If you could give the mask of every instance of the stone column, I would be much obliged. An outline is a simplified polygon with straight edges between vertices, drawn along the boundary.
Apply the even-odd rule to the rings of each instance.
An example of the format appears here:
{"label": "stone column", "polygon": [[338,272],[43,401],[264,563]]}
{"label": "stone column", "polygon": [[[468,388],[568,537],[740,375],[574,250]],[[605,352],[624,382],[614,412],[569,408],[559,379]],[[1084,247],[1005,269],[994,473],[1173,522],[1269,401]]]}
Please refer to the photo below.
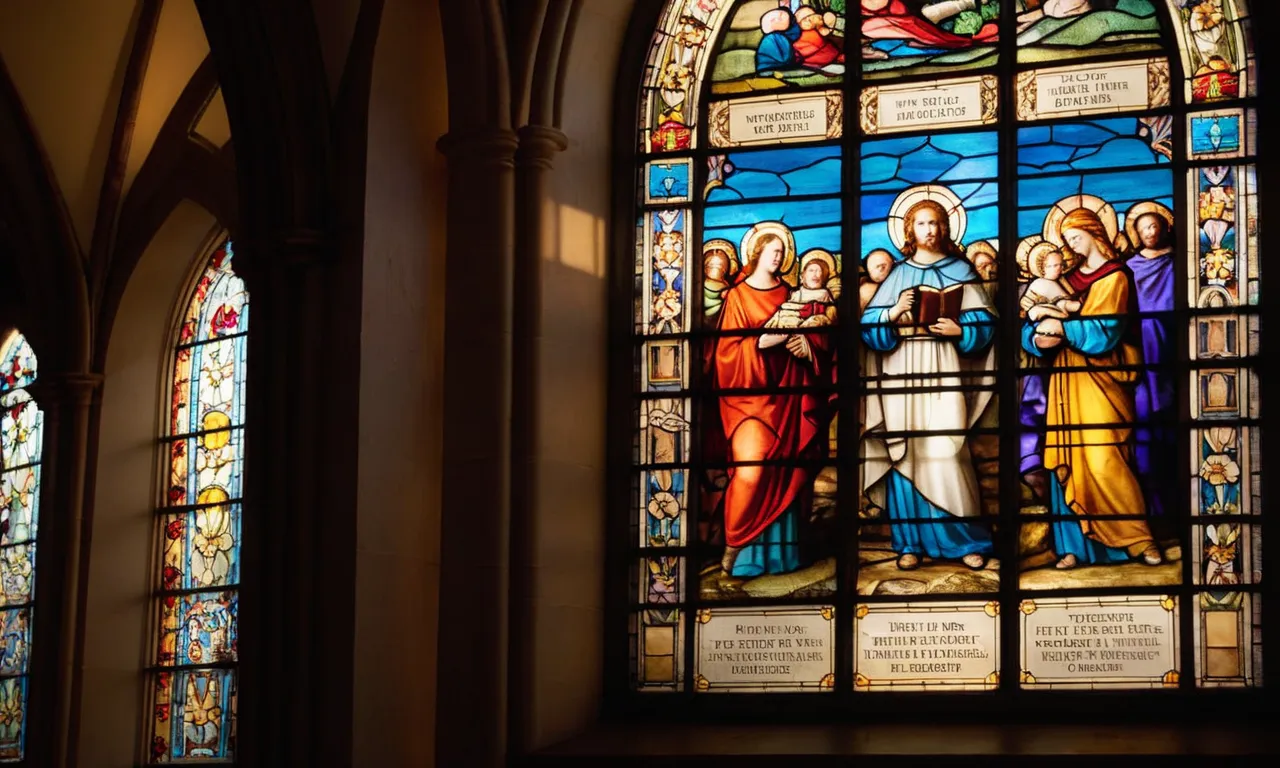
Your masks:
{"label": "stone column", "polygon": [[38,523],[35,598],[30,674],[27,764],[64,768],[77,764],[75,738],[83,638],[81,623],[82,575],[89,551],[83,527],[89,435],[95,410],[92,406],[102,382],[101,374],[41,372],[29,391],[44,414],[44,432],[41,462],[40,518]]}
{"label": "stone column", "polygon": [[542,342],[543,245],[547,177],[555,154],[567,148],[567,138],[559,129],[529,124],[518,131],[519,145],[516,155],[516,242],[514,266],[513,329],[512,374],[516,383],[512,405],[510,625],[514,628],[509,654],[510,751],[518,756],[532,748],[532,706],[535,700],[535,645],[520,629],[531,630],[534,624],[535,515],[537,510],[538,482],[539,353]]}
{"label": "stone column", "polygon": [[510,492],[512,303],[514,238],[514,158],[517,146],[516,133],[505,129],[488,129],[466,134],[449,133],[439,143],[450,164],[447,218],[443,454],[439,655],[436,764],[497,768],[504,765],[506,750]]}
{"label": "stone column", "polygon": [[353,647],[356,456],[355,431],[358,418],[355,396],[343,396],[358,383],[358,335],[354,350],[346,334],[358,326],[360,295],[343,289],[333,238],[328,233],[294,228],[267,239],[237,239],[236,268],[249,290],[252,313],[249,325],[245,438],[245,477],[242,534],[242,587],[238,740],[240,765],[351,765],[351,662]]}

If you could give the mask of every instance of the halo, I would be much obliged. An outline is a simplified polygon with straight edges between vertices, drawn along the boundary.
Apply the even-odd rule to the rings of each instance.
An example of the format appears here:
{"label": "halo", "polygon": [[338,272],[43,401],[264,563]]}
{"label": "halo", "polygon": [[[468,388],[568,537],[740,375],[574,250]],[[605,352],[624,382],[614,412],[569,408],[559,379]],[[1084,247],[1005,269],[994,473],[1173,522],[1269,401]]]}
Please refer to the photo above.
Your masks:
{"label": "halo", "polygon": [[1029,282],[1035,276],[1031,274],[1029,259],[1032,249],[1038,244],[1045,241],[1037,236],[1029,236],[1021,240],[1017,248],[1015,258],[1015,262],[1018,268],[1018,280],[1021,282]]}
{"label": "halo", "polygon": [[966,256],[971,263],[974,262],[979,254],[984,254],[988,256],[993,260],[998,260],[998,254],[996,249],[988,242],[984,240],[976,240],[968,245],[965,250]]}
{"label": "halo", "polygon": [[1046,216],[1042,233],[1043,239],[1061,247],[1064,243],[1060,228],[1061,224],[1068,214],[1077,209],[1084,208],[1096,214],[1102,223],[1110,241],[1114,242],[1118,233],[1118,218],[1112,205],[1094,195],[1078,194],[1061,199],[1051,208]]}
{"label": "halo", "polygon": [[736,275],[740,267],[737,254],[736,249],[732,242],[726,239],[721,238],[710,240],[704,243],[702,251],[704,270],[707,257],[710,252],[718,250],[723,252],[727,255],[726,272],[726,277],[732,277]]}
{"label": "halo", "polygon": [[785,224],[775,221],[758,222],[744,236],[738,258],[743,267],[750,258],[750,254],[757,239],[765,234],[773,234],[781,237],[784,244],[784,251],[783,260],[778,273],[780,276],[789,274],[795,266],[796,256],[796,247],[793,233]]}
{"label": "halo", "polygon": [[1141,241],[1136,230],[1137,221],[1143,216],[1149,214],[1156,214],[1164,219],[1171,234],[1174,223],[1174,214],[1169,208],[1155,201],[1147,201],[1135,205],[1130,208],[1125,217],[1125,230],[1133,247],[1139,250],[1141,246]]}
{"label": "halo", "polygon": [[1034,278],[1045,278],[1043,267],[1048,254],[1056,251],[1063,258],[1063,274],[1065,275],[1074,265],[1071,260],[1064,252],[1070,252],[1069,249],[1064,249],[1042,239],[1030,249],[1027,260],[1027,270]]}
{"label": "halo", "polygon": [[914,205],[925,200],[932,200],[940,204],[948,214],[950,235],[951,239],[957,243],[961,241],[967,227],[967,215],[962,206],[960,198],[946,186],[930,184],[925,184],[909,188],[898,196],[891,207],[887,223],[889,236],[896,248],[901,251],[905,244],[904,218],[908,210]]}
{"label": "halo", "polygon": [[802,274],[807,264],[816,260],[821,261],[828,267],[828,279],[839,276],[839,268],[836,260],[830,252],[824,249],[819,248],[814,248],[804,253],[800,259],[800,271]]}

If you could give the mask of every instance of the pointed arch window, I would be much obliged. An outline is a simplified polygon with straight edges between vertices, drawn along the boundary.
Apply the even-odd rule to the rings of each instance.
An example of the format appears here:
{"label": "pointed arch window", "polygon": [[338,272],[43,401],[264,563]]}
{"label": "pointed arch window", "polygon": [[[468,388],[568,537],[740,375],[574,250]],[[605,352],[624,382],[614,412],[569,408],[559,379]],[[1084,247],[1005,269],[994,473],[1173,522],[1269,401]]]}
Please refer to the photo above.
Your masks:
{"label": "pointed arch window", "polygon": [[175,332],[170,383],[171,400],[160,445],[162,473],[161,502],[157,512],[156,586],[152,651],[149,755],[152,762],[175,763],[233,759],[235,752],[236,728],[241,509],[244,450],[244,416],[249,299],[242,280],[233,273],[233,243],[227,242],[212,255],[195,284]]}
{"label": "pointed arch window", "polygon": [[1028,690],[1249,687],[1261,686],[1260,288],[1256,92],[1248,3],[1236,0],[672,0],[664,4],[645,60],[639,104],[634,251],[628,252],[630,348],[618,374],[627,380],[631,475],[614,495],[618,560],[628,564],[629,687],[643,692],[832,694],[836,699],[902,691],[987,691],[1011,701]]}
{"label": "pointed arch window", "polygon": [[37,379],[37,358],[29,343],[20,333],[12,332],[0,338],[0,761],[20,761],[24,755],[31,633],[35,594],[36,546],[39,518],[43,414],[27,390]]}

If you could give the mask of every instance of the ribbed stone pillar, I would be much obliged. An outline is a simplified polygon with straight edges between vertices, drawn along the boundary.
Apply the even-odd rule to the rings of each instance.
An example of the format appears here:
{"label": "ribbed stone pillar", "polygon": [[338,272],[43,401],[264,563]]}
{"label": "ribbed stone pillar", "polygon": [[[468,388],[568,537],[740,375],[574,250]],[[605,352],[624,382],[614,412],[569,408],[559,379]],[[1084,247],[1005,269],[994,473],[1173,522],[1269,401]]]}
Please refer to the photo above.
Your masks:
{"label": "ribbed stone pillar", "polygon": [[465,134],[450,133],[439,143],[449,162],[446,274],[443,457],[439,656],[436,765],[499,768],[506,755],[511,426],[512,406],[512,308],[515,206],[514,201],[516,133],[495,129]]}

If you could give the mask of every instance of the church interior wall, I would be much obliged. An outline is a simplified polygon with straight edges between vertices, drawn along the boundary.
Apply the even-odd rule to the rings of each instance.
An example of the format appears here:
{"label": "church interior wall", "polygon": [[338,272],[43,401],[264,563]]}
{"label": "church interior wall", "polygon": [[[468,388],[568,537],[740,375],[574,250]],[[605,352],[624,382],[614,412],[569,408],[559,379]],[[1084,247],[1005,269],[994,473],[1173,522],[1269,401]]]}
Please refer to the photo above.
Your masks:
{"label": "church interior wall", "polygon": [[153,237],[134,270],[120,303],[106,355],[93,504],[94,516],[85,617],[83,692],[79,704],[80,741],[84,766],[122,767],[136,764],[145,691],[142,674],[148,641],[154,527],[158,465],[156,443],[168,404],[168,381],[175,312],[222,231],[211,213],[186,200],[177,207]]}
{"label": "church interior wall", "polygon": [[567,150],[554,155],[542,206],[540,351],[536,376],[539,406],[536,421],[538,456],[535,472],[538,490],[532,530],[534,553],[531,571],[534,627],[512,627],[513,643],[533,642],[534,700],[514,703],[530,720],[528,747],[537,748],[563,740],[595,721],[602,705],[605,573],[605,451],[608,344],[607,300],[613,150],[611,144],[616,63],[633,3],[589,1],[582,4],[572,30],[563,73],[560,125],[568,140]]}
{"label": "church interior wall", "polygon": [[404,0],[389,0],[384,7],[373,65],[364,201],[363,282],[359,376],[359,447],[356,570],[353,761],[372,765],[415,764],[434,746],[439,589],[444,270],[445,163],[434,142],[448,130],[441,18],[433,5]]}

